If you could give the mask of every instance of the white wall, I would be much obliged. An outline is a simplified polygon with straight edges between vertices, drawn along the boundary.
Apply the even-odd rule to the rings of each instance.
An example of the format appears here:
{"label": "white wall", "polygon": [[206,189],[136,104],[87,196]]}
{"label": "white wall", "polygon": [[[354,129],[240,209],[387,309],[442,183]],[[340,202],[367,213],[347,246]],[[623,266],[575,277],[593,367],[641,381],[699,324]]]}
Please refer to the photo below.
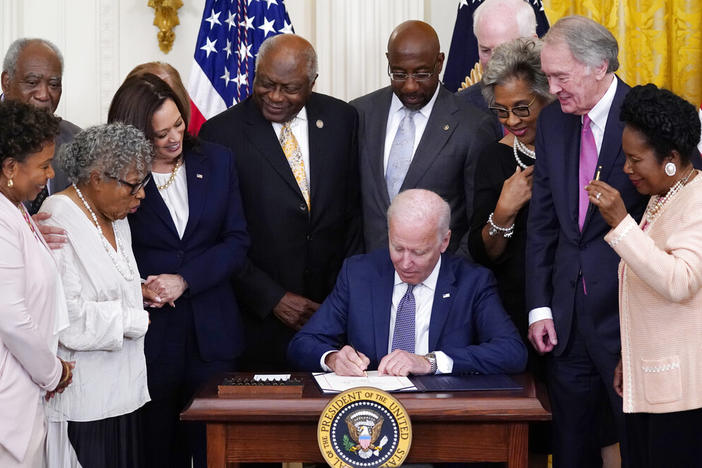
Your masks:
{"label": "white wall", "polygon": [[[157,28],[153,26],[154,10],[147,6],[147,0],[0,0],[0,52],[3,56],[10,43],[18,37],[41,37],[54,41],[64,54],[65,65],[62,97],[57,113],[80,126],[87,126],[105,121],[111,98],[126,74],[137,64],[155,60],[170,62],[178,69],[187,86],[204,0],[185,0],[179,12],[180,25],[175,28],[176,37],[171,53],[161,53],[156,38]],[[388,84],[384,54],[388,37],[394,26],[407,19],[421,19],[433,25],[439,34],[443,52],[448,53],[458,0],[284,0],[296,32],[309,40],[318,50],[320,71],[315,90],[347,101]]]}

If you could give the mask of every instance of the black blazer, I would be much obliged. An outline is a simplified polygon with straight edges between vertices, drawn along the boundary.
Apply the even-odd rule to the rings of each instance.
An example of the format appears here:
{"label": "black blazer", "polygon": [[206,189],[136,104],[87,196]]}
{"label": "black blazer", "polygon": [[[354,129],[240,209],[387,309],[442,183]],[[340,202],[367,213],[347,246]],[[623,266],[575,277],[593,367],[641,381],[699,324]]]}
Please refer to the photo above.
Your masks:
{"label": "black blazer", "polygon": [[322,94],[312,93],[306,104],[308,122],[310,174],[310,212],[296,182],[271,123],[264,118],[254,100],[250,98],[207,121],[201,129],[200,137],[230,147],[236,158],[243,204],[251,240],[247,267],[235,280],[237,297],[244,310],[247,323],[248,357],[242,364],[284,368],[287,344],[294,332],[272,315],[272,310],[286,292],[292,292],[321,303],[332,289],[341,264],[346,257],[362,250],[359,184],[356,137],[358,120],[355,110],[344,102]]}
{"label": "black blazer", "polygon": [[[183,238],[179,237],[167,207],[152,180],[145,188],[146,196],[137,212],[129,216],[134,254],[142,277],[164,273],[180,274],[190,287],[175,303],[177,309],[191,309],[195,331],[201,356],[205,361],[234,359],[244,349],[243,332],[240,315],[229,278],[244,266],[249,241],[239,193],[236,169],[231,153],[218,145],[202,142],[197,149],[185,150],[185,166],[188,189],[189,217]],[[162,309],[149,309],[151,322],[145,339],[145,352],[148,364],[156,361],[166,342],[176,336],[184,336],[183,330],[174,330],[173,309],[166,304]]]}

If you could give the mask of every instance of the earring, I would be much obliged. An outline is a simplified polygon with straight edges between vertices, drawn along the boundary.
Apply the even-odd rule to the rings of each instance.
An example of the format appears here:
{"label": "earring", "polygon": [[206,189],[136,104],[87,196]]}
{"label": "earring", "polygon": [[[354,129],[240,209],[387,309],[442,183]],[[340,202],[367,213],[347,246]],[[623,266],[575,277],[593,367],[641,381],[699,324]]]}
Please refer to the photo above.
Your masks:
{"label": "earring", "polygon": [[10,178],[7,183],[7,187],[10,188],[12,188],[14,184],[13,180],[14,179]]}
{"label": "earring", "polygon": [[671,177],[675,175],[677,171],[676,165],[671,162],[669,162],[665,164],[664,169],[665,173],[669,176]]}

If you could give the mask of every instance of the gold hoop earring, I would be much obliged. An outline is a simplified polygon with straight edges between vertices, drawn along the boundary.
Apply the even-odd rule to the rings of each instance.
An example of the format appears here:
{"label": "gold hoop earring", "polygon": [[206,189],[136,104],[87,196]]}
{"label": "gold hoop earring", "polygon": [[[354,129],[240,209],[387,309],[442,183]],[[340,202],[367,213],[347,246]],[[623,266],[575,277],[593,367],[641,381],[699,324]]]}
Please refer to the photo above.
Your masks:
{"label": "gold hoop earring", "polygon": [[11,178],[10,178],[7,183],[7,187],[10,188],[12,188],[14,185],[13,179]]}

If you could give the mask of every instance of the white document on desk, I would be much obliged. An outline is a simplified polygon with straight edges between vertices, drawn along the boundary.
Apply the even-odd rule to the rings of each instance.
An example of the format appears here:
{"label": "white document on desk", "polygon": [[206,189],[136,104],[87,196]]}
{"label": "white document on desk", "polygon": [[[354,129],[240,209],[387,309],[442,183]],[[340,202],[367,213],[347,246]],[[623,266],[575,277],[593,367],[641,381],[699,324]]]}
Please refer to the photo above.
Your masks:
{"label": "white document on desk", "polygon": [[339,393],[354,387],[367,386],[390,392],[397,391],[416,391],[417,389],[407,377],[379,375],[377,371],[368,371],[366,376],[361,377],[345,376],[340,376],[334,373],[314,373],[313,375],[317,382],[321,390],[325,393]]}

